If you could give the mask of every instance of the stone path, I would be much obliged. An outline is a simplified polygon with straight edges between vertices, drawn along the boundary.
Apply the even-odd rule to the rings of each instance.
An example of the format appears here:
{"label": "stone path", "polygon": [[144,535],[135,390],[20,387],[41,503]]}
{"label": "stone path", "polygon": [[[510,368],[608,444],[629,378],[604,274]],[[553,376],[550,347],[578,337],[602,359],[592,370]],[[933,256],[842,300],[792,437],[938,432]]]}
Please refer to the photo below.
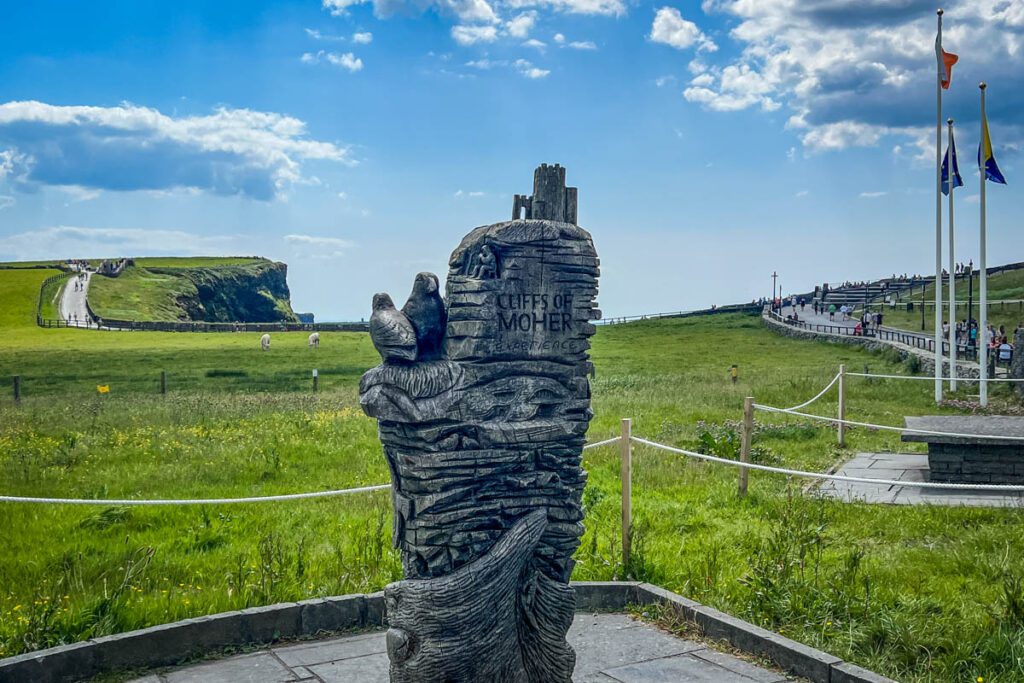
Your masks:
{"label": "stone path", "polygon": [[[577,664],[573,681],[581,683],[773,683],[797,679],[753,665],[731,655],[710,649],[699,643],[678,638],[622,614],[586,614],[578,613],[567,638],[577,652]],[[137,679],[132,683],[283,683],[291,681],[326,683],[388,683],[388,662],[383,631],[279,646],[257,652],[190,666]]]}
{"label": "stone path", "polygon": [[[965,489],[956,490],[930,489],[899,485],[885,486],[837,481],[825,481],[816,489],[819,495],[846,501],[906,505],[918,505],[925,504],[951,506],[994,507],[1024,507],[1024,493],[999,493]],[[920,482],[928,480],[928,454],[904,453],[860,453],[841,467],[835,474],[847,476]]]}

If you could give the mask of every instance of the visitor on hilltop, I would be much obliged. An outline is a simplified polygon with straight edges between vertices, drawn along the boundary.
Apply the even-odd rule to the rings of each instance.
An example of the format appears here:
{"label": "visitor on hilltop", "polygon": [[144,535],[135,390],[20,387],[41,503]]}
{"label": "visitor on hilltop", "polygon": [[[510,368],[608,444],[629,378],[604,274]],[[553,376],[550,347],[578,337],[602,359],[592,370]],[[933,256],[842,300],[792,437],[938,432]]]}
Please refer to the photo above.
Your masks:
{"label": "visitor on hilltop", "polygon": [[836,307],[834,303],[830,303],[828,308],[829,318],[830,322],[835,320]]}

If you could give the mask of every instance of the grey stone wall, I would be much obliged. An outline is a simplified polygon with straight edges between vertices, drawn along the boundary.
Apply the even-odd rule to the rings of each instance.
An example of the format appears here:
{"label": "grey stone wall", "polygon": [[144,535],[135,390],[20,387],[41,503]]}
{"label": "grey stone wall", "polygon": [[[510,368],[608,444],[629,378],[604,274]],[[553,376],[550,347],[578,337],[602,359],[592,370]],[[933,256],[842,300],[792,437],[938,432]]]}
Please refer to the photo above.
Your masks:
{"label": "grey stone wall", "polygon": [[[798,339],[822,341],[863,347],[871,351],[883,351],[887,349],[895,349],[902,361],[915,356],[920,364],[920,374],[925,375],[934,374],[934,357],[933,353],[891,341],[870,337],[843,335],[811,330],[793,325],[789,325],[762,315],[763,324],[769,329],[784,336]],[[976,379],[980,376],[977,364],[957,361],[957,377],[964,379]],[[948,377],[949,371],[948,360],[943,361],[943,374]]]}

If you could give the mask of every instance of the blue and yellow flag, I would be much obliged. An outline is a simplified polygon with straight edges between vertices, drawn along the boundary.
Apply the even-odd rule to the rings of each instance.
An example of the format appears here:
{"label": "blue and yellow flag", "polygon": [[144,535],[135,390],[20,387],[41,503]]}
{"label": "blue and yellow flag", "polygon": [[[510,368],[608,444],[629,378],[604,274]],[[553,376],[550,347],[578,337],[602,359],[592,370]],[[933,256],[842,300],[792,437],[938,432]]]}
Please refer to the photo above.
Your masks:
{"label": "blue and yellow flag", "polygon": [[949,172],[948,167],[950,158],[952,159],[953,187],[962,187],[964,184],[959,172],[954,140],[952,132],[950,130],[950,144],[946,155],[944,155],[941,170],[942,194],[949,195]]}
{"label": "blue and yellow flag", "polygon": [[987,180],[1002,184],[1007,184],[996,162],[992,148],[987,121],[987,117],[983,115],[982,120],[982,137],[979,145],[978,158],[978,163],[979,169],[983,169],[985,178]]}

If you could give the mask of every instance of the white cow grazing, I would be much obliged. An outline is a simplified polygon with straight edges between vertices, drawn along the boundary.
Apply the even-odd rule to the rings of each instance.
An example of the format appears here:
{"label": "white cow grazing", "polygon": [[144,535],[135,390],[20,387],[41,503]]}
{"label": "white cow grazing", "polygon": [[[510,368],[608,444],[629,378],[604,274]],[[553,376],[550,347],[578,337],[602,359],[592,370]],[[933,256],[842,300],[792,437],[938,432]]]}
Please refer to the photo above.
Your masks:
{"label": "white cow grazing", "polygon": [[265,351],[269,350],[270,346],[270,336],[267,332],[261,336],[260,340],[261,350]]}
{"label": "white cow grazing", "polygon": [[314,332],[308,336],[308,346],[311,348],[318,348],[320,344],[320,336],[318,332]]}

